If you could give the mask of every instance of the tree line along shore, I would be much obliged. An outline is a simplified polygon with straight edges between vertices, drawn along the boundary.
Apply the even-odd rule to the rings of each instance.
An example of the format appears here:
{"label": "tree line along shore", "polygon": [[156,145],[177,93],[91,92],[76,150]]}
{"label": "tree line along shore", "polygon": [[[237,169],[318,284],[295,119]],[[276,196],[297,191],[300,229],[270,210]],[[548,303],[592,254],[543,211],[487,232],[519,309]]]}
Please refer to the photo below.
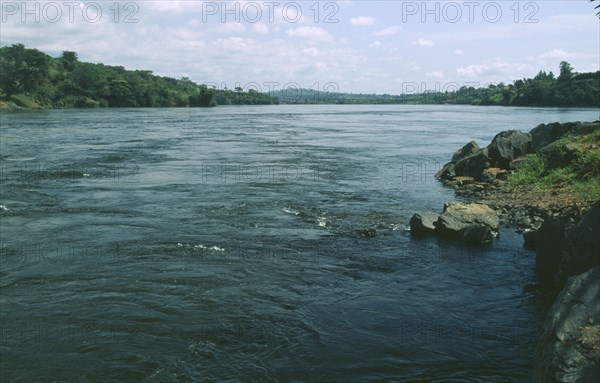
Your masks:
{"label": "tree line along shore", "polygon": [[422,90],[398,95],[382,94],[359,94],[290,88],[264,93],[249,86],[245,89],[238,86],[234,89],[221,89],[203,84],[198,84],[185,77],[178,79],[155,75],[151,70],[128,70],[121,66],[114,66],[79,61],[77,52],[65,51],[57,58],[35,49],[27,48],[22,44],[0,47],[0,110],[18,109],[120,107],[207,107],[221,105],[266,105],[283,103],[290,104],[442,104],[565,107],[597,107],[600,103],[600,71],[593,73],[577,73],[567,61],[560,62],[558,76],[551,72],[540,71],[535,77],[516,80],[510,84],[491,84],[481,87],[452,85],[445,89],[433,91]]}

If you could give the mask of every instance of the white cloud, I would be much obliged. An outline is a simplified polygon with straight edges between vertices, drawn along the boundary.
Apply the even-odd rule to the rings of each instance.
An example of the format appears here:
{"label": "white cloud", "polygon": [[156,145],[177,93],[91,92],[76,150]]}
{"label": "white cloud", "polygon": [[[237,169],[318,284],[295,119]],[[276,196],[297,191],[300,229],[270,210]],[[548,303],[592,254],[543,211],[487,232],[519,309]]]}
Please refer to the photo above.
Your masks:
{"label": "white cloud", "polygon": [[475,64],[464,67],[457,68],[456,71],[457,75],[461,77],[473,78],[482,77],[509,77],[508,79],[518,78],[519,76],[515,74],[534,70],[534,68],[529,65],[525,65],[516,63],[510,63],[502,61],[496,61],[494,62],[488,62],[481,64]]}
{"label": "white cloud", "polygon": [[253,24],[253,31],[258,34],[268,34],[269,32],[269,27],[264,23],[260,22]]}
{"label": "white cloud", "polygon": [[318,49],[314,47],[309,47],[311,48],[307,48],[303,49],[303,53],[310,56],[314,57],[318,57],[320,52],[319,51]]}
{"label": "white cloud", "polygon": [[540,55],[539,54],[539,59],[583,59],[594,58],[598,55],[588,53],[574,52],[568,52],[561,49],[553,49],[555,50],[548,51]]}
{"label": "white cloud", "polygon": [[374,24],[376,20],[372,17],[364,16],[359,17],[351,18],[350,21],[351,24],[357,26],[369,26]]}
{"label": "white cloud", "polygon": [[232,22],[228,22],[222,24],[217,27],[216,31],[221,34],[239,34],[244,33],[246,29],[244,25],[240,23]]}
{"label": "white cloud", "polygon": [[393,35],[397,33],[401,30],[401,27],[399,26],[391,26],[379,31],[377,31],[372,33],[373,36],[389,36]]}
{"label": "white cloud", "polygon": [[323,41],[330,42],[334,40],[332,35],[323,28],[316,27],[312,27],[304,26],[306,27],[301,27],[288,30],[287,33],[288,36],[295,37],[303,38],[313,40],[319,40]]}
{"label": "white cloud", "polygon": [[457,55],[462,55],[464,53],[461,49],[457,49],[453,52]]}
{"label": "white cloud", "polygon": [[485,74],[489,74],[487,73],[491,68],[491,67],[487,65],[470,65],[466,67],[457,68],[457,74],[461,77],[467,77],[474,78],[479,76],[480,75]]}
{"label": "white cloud", "polygon": [[434,71],[432,72],[425,73],[426,77],[437,79],[441,79],[444,77],[444,73],[441,71]]}
{"label": "white cloud", "polygon": [[372,47],[377,48],[381,47],[382,43],[379,41],[377,40],[375,41],[371,44],[368,46]]}
{"label": "white cloud", "polygon": [[419,40],[413,41],[412,45],[415,46],[419,46],[423,47],[428,46],[432,46],[436,44],[431,40],[429,40],[422,38],[417,39]]}

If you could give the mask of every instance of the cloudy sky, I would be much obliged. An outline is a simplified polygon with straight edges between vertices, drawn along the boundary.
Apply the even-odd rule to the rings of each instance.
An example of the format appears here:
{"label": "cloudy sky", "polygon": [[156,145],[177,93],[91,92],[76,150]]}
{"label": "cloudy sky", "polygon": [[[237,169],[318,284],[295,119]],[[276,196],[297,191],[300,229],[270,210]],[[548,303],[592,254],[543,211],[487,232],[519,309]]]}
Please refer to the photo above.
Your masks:
{"label": "cloudy sky", "polygon": [[196,82],[231,88],[238,86],[265,91],[284,88],[288,84],[305,88],[351,92],[401,94],[419,91],[452,89],[456,85],[484,85],[534,76],[540,70],[558,72],[559,63],[565,59],[579,72],[600,70],[600,21],[595,15],[594,4],[587,0],[537,1],[313,1],[170,1],[96,2],[59,0],[61,1],[2,1],[0,40],[2,46],[19,42],[57,57],[64,50],[76,51],[81,61],[98,62],[134,69],[148,69],[157,74],[180,78],[185,76]]}

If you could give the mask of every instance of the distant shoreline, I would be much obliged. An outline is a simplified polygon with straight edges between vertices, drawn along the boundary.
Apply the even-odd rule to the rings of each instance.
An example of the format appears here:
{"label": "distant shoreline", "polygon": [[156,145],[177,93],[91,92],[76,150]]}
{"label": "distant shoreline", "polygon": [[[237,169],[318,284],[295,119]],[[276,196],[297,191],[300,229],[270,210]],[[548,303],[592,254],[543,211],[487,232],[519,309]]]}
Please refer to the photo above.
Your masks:
{"label": "distant shoreline", "polygon": [[[597,109],[597,107],[589,106],[524,106],[502,105],[484,105],[462,104],[450,104],[401,103],[357,103],[353,104],[341,103],[289,103],[281,102],[277,104],[268,105],[264,104],[218,105],[220,107],[225,107],[254,106],[258,107],[265,106],[388,106],[392,105],[403,106],[456,106],[463,107],[467,106],[480,107],[500,107],[523,108],[556,109]],[[103,107],[50,107],[40,106],[31,108],[18,105],[11,101],[0,100],[0,112],[26,111],[45,110],[99,110],[140,109],[205,109],[209,107],[173,106],[159,107],[153,106],[149,106]]]}

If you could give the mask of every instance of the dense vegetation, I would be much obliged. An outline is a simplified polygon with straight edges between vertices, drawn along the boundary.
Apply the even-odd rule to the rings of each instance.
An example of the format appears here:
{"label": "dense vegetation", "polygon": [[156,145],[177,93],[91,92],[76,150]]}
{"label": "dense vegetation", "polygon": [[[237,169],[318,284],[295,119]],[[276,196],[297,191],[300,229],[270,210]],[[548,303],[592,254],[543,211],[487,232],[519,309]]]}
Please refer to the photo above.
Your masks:
{"label": "dense vegetation", "polygon": [[36,49],[29,49],[20,43],[0,48],[0,100],[12,102],[19,106],[30,108],[107,107],[161,107],[214,106],[218,104],[270,104],[277,103],[276,99],[254,91],[244,92],[239,88],[234,91],[212,89],[203,84],[199,85],[186,78],[178,79],[158,76],[147,70],[127,70],[123,67],[89,63],[79,61],[76,52],[64,51],[60,57],[53,58]]}
{"label": "dense vegetation", "polygon": [[584,200],[593,202],[600,199],[600,130],[592,133],[577,137],[567,137],[555,142],[536,154],[529,156],[519,165],[518,170],[510,175],[509,181],[515,186],[526,185],[538,190],[547,192],[556,191],[566,191],[575,193]]}
{"label": "dense vegetation", "polygon": [[597,107],[600,103],[600,71],[593,73],[576,73],[568,62],[561,62],[559,76],[541,71],[533,78],[528,78],[515,81],[511,84],[493,84],[481,88],[469,87],[465,86],[458,88],[458,84],[447,84],[448,91],[439,92],[434,91],[396,95],[385,94],[381,95],[320,92],[309,89],[285,89],[271,94],[284,103],[345,104],[457,104],[480,105],[525,106],[576,107]]}
{"label": "dense vegetation", "polygon": [[53,58],[36,49],[29,49],[20,43],[0,48],[0,99],[26,108],[101,107],[172,107],[263,104],[291,103],[308,104],[461,104],[484,105],[581,107],[597,107],[600,103],[600,71],[593,73],[576,73],[568,62],[561,62],[559,76],[541,71],[533,78],[517,80],[510,84],[494,84],[479,88],[448,84],[448,91],[432,91],[394,95],[358,94],[316,91],[308,89],[284,89],[268,95],[252,90],[245,92],[239,87],[234,90],[210,88],[203,84],[199,85],[186,78],[177,79],[158,76],[147,70],[127,70],[123,67],[89,63],[79,61],[76,52],[64,51],[60,57]]}

